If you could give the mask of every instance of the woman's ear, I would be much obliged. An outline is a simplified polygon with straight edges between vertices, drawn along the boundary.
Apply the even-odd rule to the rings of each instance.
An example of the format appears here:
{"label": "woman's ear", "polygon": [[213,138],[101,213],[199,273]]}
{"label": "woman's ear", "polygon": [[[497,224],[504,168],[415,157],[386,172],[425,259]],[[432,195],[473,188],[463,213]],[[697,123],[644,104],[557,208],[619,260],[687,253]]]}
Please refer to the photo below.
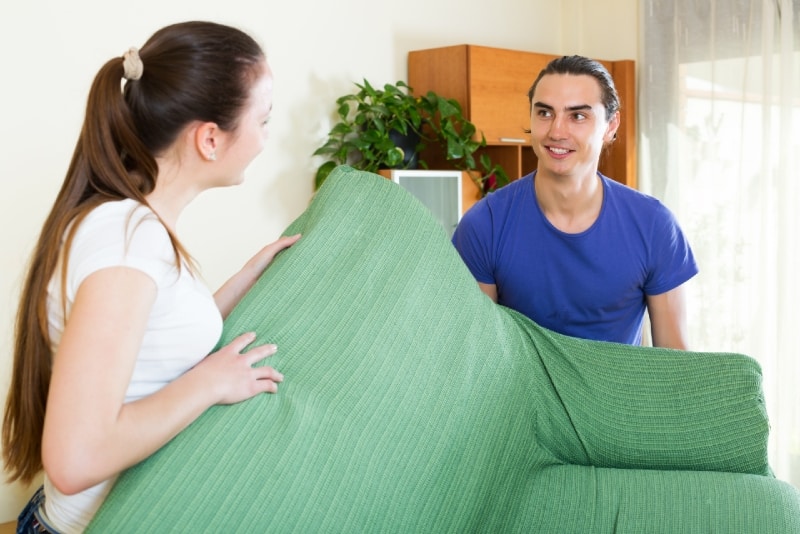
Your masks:
{"label": "woman's ear", "polygon": [[195,130],[194,135],[194,140],[195,146],[201,158],[207,161],[212,161],[216,160],[219,140],[220,130],[216,123],[210,122],[205,122],[199,124]]}

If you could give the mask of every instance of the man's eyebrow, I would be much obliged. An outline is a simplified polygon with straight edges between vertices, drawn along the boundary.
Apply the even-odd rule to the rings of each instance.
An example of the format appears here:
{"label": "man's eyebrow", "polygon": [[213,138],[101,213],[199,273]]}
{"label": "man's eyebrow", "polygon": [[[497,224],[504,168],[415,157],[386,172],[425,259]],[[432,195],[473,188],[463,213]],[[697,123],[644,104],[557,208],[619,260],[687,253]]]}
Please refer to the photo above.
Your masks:
{"label": "man's eyebrow", "polygon": [[[591,106],[587,104],[583,104],[579,105],[566,107],[566,111],[581,111],[592,110]],[[541,108],[550,110],[554,110],[553,106],[546,104],[542,102],[534,102],[533,107],[537,108]]]}

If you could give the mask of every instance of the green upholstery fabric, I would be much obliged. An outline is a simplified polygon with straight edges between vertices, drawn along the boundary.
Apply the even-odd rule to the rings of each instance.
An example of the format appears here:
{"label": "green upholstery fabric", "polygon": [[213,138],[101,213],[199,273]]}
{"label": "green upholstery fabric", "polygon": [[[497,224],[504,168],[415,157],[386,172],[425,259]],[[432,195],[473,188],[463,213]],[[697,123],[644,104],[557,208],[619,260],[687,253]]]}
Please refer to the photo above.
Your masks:
{"label": "green upholstery fabric", "polygon": [[295,246],[281,254],[226,321],[223,342],[246,330],[257,330],[260,342],[277,342],[280,351],[267,361],[286,375],[277,395],[263,395],[237,405],[214,407],[154,456],[123,474],[89,528],[94,532],[585,532],[597,533],[720,532],[800,532],[800,492],[771,476],[767,460],[768,423],[761,392],[759,365],[744,355],[683,352],[577,340],[545,330],[515,312],[496,305],[481,293],[442,229],[425,208],[395,183],[342,166],[333,172],[306,211],[286,232],[304,234]]}

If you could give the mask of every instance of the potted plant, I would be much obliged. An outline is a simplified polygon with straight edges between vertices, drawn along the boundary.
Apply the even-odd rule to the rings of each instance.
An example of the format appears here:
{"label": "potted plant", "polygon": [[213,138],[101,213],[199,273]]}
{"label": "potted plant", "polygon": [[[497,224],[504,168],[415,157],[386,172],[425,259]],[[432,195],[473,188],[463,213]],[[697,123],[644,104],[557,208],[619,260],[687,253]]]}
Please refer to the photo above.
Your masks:
{"label": "potted plant", "polygon": [[319,188],[332,170],[339,164],[348,164],[356,168],[372,172],[382,169],[428,167],[427,163],[418,157],[424,148],[434,144],[440,147],[447,161],[455,168],[469,172],[483,195],[508,183],[507,173],[484,153],[476,158],[476,152],[487,144],[485,139],[463,115],[461,106],[455,99],[445,98],[431,91],[421,96],[414,96],[412,88],[402,81],[376,89],[365,79],[362,84],[356,83],[357,92],[339,97],[336,101],[338,121],[330,131],[325,142],[312,154],[328,158],[318,167],[315,178],[315,189]]}

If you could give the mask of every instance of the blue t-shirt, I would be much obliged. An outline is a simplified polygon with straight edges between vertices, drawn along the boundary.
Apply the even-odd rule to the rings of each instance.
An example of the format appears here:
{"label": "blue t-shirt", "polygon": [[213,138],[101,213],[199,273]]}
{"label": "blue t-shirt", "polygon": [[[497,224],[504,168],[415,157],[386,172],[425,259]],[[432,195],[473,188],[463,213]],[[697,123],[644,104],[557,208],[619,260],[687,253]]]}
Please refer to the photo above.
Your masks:
{"label": "blue t-shirt", "polygon": [[550,223],[540,209],[534,190],[535,171],[488,195],[476,204],[464,215],[453,236],[453,243],[478,282],[496,285],[499,304],[515,309],[546,328],[575,337],[640,345],[647,295],[657,295],[678,287],[696,274],[698,270],[692,251],[673,214],[658,200],[600,175],[603,186],[603,203],[597,220],[585,231],[575,234],[564,233]]}

